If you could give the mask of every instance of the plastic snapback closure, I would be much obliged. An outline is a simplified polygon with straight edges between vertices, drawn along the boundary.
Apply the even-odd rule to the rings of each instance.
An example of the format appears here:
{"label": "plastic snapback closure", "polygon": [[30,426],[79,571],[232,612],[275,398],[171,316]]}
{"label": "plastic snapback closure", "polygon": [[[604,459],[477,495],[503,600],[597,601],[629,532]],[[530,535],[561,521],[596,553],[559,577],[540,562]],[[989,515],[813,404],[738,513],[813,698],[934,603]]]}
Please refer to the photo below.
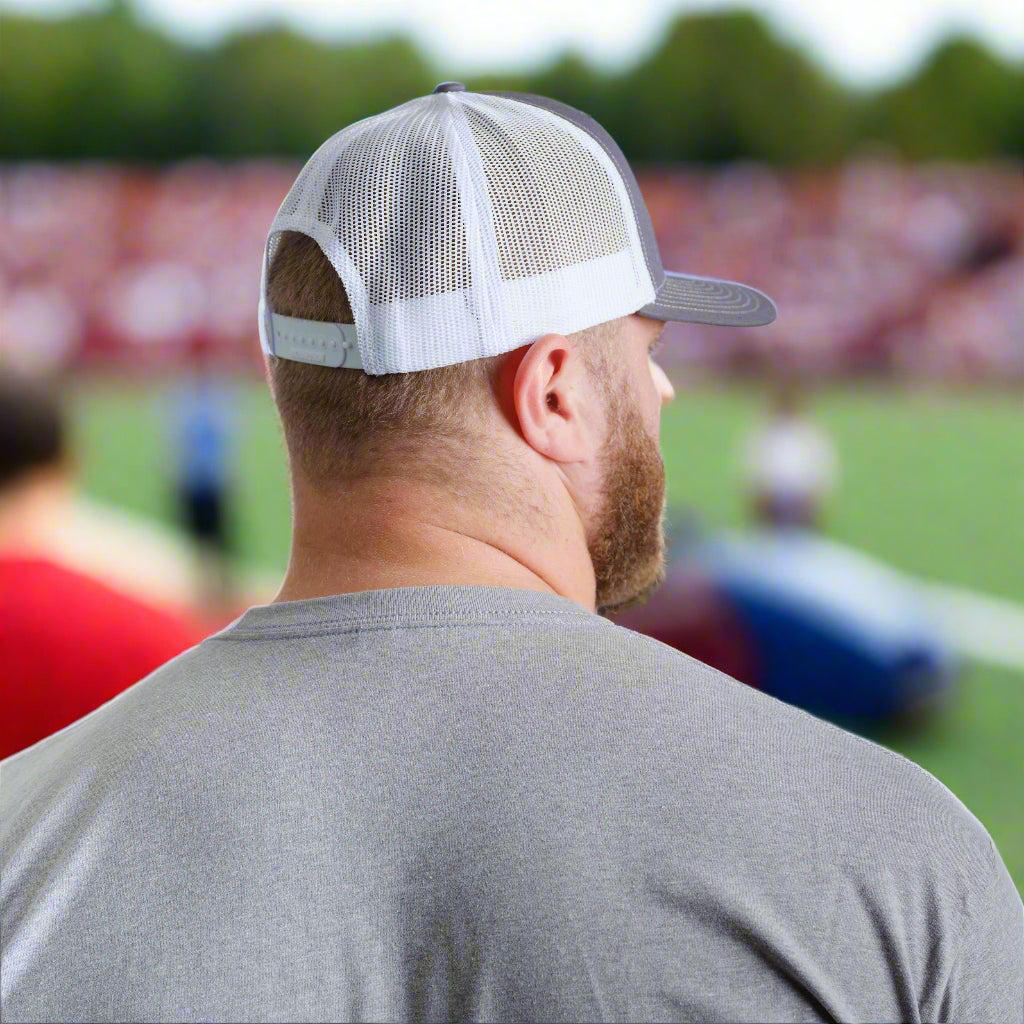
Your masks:
{"label": "plastic snapback closure", "polygon": [[269,317],[269,349],[274,355],[290,360],[337,368],[362,368],[357,342],[357,331],[354,325],[322,322],[290,317],[272,313]]}

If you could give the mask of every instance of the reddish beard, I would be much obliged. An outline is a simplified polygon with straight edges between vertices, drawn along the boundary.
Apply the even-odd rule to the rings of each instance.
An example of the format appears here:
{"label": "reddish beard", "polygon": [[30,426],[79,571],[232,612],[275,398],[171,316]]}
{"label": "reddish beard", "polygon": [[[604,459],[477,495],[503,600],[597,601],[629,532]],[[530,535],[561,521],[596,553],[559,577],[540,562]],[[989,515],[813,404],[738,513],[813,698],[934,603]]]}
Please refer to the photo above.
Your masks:
{"label": "reddish beard", "polygon": [[665,469],[659,446],[646,430],[638,410],[620,395],[610,391],[607,396],[609,420],[613,427],[602,454],[604,474],[604,495],[601,508],[588,538],[588,547],[596,576],[596,606],[599,614],[611,617],[628,607],[645,601],[663,582],[665,575],[665,542],[663,525],[665,505]]}

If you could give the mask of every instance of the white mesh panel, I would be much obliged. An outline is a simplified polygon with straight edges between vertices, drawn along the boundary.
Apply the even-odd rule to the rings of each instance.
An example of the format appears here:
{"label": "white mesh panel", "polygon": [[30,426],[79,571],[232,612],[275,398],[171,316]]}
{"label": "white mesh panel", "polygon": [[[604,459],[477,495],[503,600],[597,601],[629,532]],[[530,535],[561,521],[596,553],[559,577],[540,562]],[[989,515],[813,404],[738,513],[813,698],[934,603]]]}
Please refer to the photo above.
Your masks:
{"label": "white mesh panel", "polygon": [[634,311],[654,299],[654,289],[643,256],[626,189],[611,161],[598,144],[580,129],[547,110],[506,98],[459,93],[480,158],[491,203],[502,282],[502,307],[511,332],[521,345],[547,331],[570,333]]}
{"label": "white mesh panel", "polygon": [[503,279],[507,280],[545,273],[619,251],[627,246],[625,220],[607,170],[593,155],[567,138],[562,124],[553,123],[538,110],[530,109],[524,124],[524,104],[486,96],[476,103],[471,96],[464,104],[472,135],[478,147],[492,203]]}
{"label": "white mesh panel", "polygon": [[405,372],[507,352],[549,331],[568,333],[635,311],[655,298],[624,187],[608,156],[585,133],[550,112],[508,99],[458,91],[428,96],[353,125],[327,140],[304,167],[273,222],[266,252],[271,260],[281,230],[298,230],[316,239],[344,283],[352,305],[362,363],[368,373]]}

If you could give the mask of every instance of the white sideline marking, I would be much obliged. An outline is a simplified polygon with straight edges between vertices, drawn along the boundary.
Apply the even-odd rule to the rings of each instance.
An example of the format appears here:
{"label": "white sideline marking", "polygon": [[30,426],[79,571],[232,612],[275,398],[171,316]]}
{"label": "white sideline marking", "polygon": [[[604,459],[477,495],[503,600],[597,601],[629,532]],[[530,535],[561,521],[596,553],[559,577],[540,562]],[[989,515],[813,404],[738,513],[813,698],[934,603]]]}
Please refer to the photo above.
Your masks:
{"label": "white sideline marking", "polygon": [[918,584],[926,603],[954,647],[961,653],[979,660],[1018,670],[1024,670],[1024,607],[1011,601],[944,584],[918,580]]}

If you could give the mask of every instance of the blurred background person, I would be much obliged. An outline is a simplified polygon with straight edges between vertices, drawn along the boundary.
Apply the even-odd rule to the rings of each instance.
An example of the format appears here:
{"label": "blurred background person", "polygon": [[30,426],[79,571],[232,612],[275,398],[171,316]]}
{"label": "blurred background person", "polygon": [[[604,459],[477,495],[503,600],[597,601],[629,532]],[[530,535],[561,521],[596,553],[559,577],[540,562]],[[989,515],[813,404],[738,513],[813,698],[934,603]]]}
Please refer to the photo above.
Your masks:
{"label": "blurred background person", "polygon": [[743,456],[746,493],[753,520],[758,524],[771,527],[800,527],[816,529],[821,526],[824,505],[836,486],[838,477],[838,459],[835,447],[826,432],[810,417],[805,386],[793,374],[777,378],[770,393],[770,404],[767,415],[746,440]]}
{"label": "blurred background person", "polygon": [[[38,381],[5,371],[0,373],[0,666],[0,758],[14,754],[89,713],[169,659],[197,643],[210,631],[185,615],[146,602],[68,564],[65,525],[74,515],[76,487],[64,416],[52,389]],[[119,537],[123,555],[145,555],[140,550],[124,551],[125,537]]]}
{"label": "blurred background person", "polygon": [[173,461],[176,468],[175,488],[178,512],[185,531],[192,541],[197,570],[196,604],[212,615],[229,615],[238,600],[232,572],[231,557],[234,552],[231,466],[233,458],[232,443],[234,403],[230,384],[217,373],[215,348],[202,336],[189,345],[186,372],[171,394]]}

